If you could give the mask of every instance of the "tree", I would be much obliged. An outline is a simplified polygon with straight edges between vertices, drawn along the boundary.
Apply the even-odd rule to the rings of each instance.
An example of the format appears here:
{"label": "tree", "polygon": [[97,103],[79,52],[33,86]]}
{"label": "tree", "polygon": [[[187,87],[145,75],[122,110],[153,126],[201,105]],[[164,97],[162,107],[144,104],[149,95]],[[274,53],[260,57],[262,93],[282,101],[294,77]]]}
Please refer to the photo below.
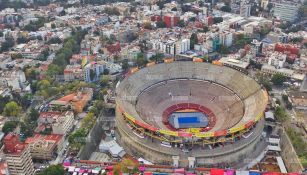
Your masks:
{"label": "tree", "polygon": [[283,93],[282,98],[284,102],[288,102],[288,96],[284,94]]}
{"label": "tree", "polygon": [[8,96],[3,97],[3,96],[0,95],[0,113],[2,113],[6,104],[10,101],[10,97]]}
{"label": "tree", "polygon": [[33,124],[29,123],[21,122],[20,125],[20,132],[24,137],[24,139],[28,137],[34,136],[33,135],[34,131],[36,127],[36,123],[31,123]]}
{"label": "tree", "polygon": [[136,63],[138,67],[142,67],[146,65],[148,63],[147,59],[145,59],[143,54],[141,53],[139,53],[137,57]]}
{"label": "tree", "polygon": [[198,43],[198,38],[196,33],[193,33],[190,38],[190,49],[193,50],[194,50],[194,45]]}
{"label": "tree", "polygon": [[62,43],[62,40],[57,36],[50,38],[47,43],[48,44],[58,44]]}
{"label": "tree", "polygon": [[205,32],[205,33],[209,31],[209,27],[208,26],[204,26],[203,28],[203,32]]}
{"label": "tree", "polygon": [[90,129],[93,128],[94,124],[95,126],[96,120],[94,113],[89,112],[86,116],[86,117],[83,118],[81,122],[81,128],[83,128],[87,129],[87,131],[88,133]]}
{"label": "tree", "polygon": [[125,173],[130,174],[137,174],[139,170],[138,171],[139,164],[136,162],[130,159],[126,158],[123,159],[123,160],[114,167],[113,172],[115,174]]}
{"label": "tree", "polygon": [[17,43],[19,44],[26,43],[30,40],[29,39],[23,36],[17,38]]}
{"label": "tree", "polygon": [[159,28],[165,28],[166,26],[165,22],[160,20],[160,22],[159,20],[156,24],[158,29]]}
{"label": "tree", "polygon": [[68,140],[68,141],[74,150],[75,149],[80,149],[82,145],[83,146],[86,142],[85,137],[86,137],[88,133],[85,128],[81,128],[77,130],[76,131],[69,135]]}
{"label": "tree", "polygon": [[44,80],[39,81],[37,85],[39,91],[40,90],[44,90],[50,87],[51,86],[50,82],[46,79],[42,79]]}
{"label": "tree", "polygon": [[96,72],[92,69],[90,69],[90,81],[94,81],[96,76]]}
{"label": "tree", "polygon": [[104,9],[104,13],[108,14],[109,15],[114,15],[119,16],[120,14],[120,13],[117,7],[107,7]]}
{"label": "tree", "polygon": [[64,167],[60,164],[56,165],[50,165],[48,168],[44,169],[45,170],[41,172],[37,175],[61,175],[65,174]]}
{"label": "tree", "polygon": [[129,69],[129,67],[128,60],[124,59],[126,60],[123,60],[122,65],[122,69],[125,71]]}
{"label": "tree", "polygon": [[304,38],[302,37],[295,37],[291,39],[291,42],[295,43],[299,43],[303,41]]}
{"label": "tree", "polygon": [[18,122],[16,121],[6,121],[3,126],[2,131],[3,133],[7,134],[14,131],[18,124]]}
{"label": "tree", "polygon": [[177,11],[177,9],[178,8],[174,7],[170,10],[173,11]]}
{"label": "tree", "polygon": [[8,37],[8,39],[7,37],[3,43],[2,41],[0,52],[7,51],[12,47],[14,46],[15,42],[13,38],[12,37]]}
{"label": "tree", "polygon": [[39,113],[35,108],[31,108],[30,112],[28,116],[28,120],[31,121],[36,121],[38,118],[40,114]]}
{"label": "tree", "polygon": [[55,64],[51,64],[48,66],[47,75],[52,77],[53,76],[61,74],[62,70],[63,69],[59,66]]}
{"label": "tree", "polygon": [[11,57],[13,60],[17,59],[21,59],[22,58],[22,54],[20,53],[13,53],[12,55],[11,53]]}
{"label": "tree", "polygon": [[257,72],[256,75],[257,78],[259,83],[262,84],[267,91],[271,91],[272,89],[272,85],[270,81],[267,77],[268,76],[263,76],[265,75],[259,72]]}
{"label": "tree", "polygon": [[282,122],[286,121],[287,117],[288,117],[286,112],[285,109],[280,106],[276,107],[275,111],[275,115],[278,121]]}
{"label": "tree", "polygon": [[12,117],[17,117],[19,114],[21,110],[21,107],[14,101],[10,101],[12,102],[7,103],[4,108],[3,112],[5,116]]}
{"label": "tree", "polygon": [[153,27],[152,26],[150,22],[147,22],[143,23],[144,30],[145,29],[152,30]]}
{"label": "tree", "polygon": [[214,17],[213,20],[214,25],[215,24],[223,22],[223,18],[221,17]]}
{"label": "tree", "polygon": [[231,12],[231,10],[230,6],[226,5],[222,7],[221,8],[220,10],[224,12]]}
{"label": "tree", "polygon": [[287,78],[283,75],[279,73],[277,73],[273,75],[271,79],[271,81],[272,81],[274,85],[278,85],[279,86],[283,84],[283,83],[286,79]]}
{"label": "tree", "polygon": [[243,48],[246,44],[250,44],[252,41],[252,39],[251,38],[246,36],[242,34],[239,34],[236,39],[235,45],[239,48]]}
{"label": "tree", "polygon": [[229,52],[229,51],[228,47],[227,47],[223,45],[222,45],[220,49],[220,53],[223,54],[228,54]]}
{"label": "tree", "polygon": [[195,17],[191,17],[190,19],[189,17],[189,21],[194,22],[196,21],[196,18]]}
{"label": "tree", "polygon": [[102,87],[106,87],[107,86],[110,79],[108,75],[103,75],[100,77],[100,81],[98,82],[100,82],[100,86]]}
{"label": "tree", "polygon": [[271,10],[273,7],[273,3],[269,2],[267,6],[268,11],[272,11]]}
{"label": "tree", "polygon": [[152,62],[153,61],[157,62],[161,61],[164,56],[164,54],[162,53],[158,53],[149,58]]}
{"label": "tree", "polygon": [[103,75],[108,75],[110,72],[108,68],[105,68],[103,71]]}
{"label": "tree", "polygon": [[184,20],[179,20],[177,24],[178,24],[179,27],[185,27],[185,23]]}
{"label": "tree", "polygon": [[53,29],[57,28],[56,27],[56,26],[53,22],[51,25],[52,30]]}

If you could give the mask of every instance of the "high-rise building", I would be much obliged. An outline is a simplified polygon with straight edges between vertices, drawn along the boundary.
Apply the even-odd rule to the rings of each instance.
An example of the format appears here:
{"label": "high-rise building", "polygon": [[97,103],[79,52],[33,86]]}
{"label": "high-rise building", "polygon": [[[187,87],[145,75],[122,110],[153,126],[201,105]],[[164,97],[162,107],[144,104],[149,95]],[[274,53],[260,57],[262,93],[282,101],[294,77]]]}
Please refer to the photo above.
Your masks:
{"label": "high-rise building", "polygon": [[282,20],[286,21],[293,22],[298,19],[298,13],[300,5],[296,3],[284,1],[282,2],[275,2],[274,5],[273,9],[273,13],[275,17],[279,17]]}
{"label": "high-rise building", "polygon": [[244,1],[243,0],[240,4],[240,16],[245,17],[249,17],[251,12],[251,5]]}
{"label": "high-rise building", "polygon": [[233,33],[230,31],[224,31],[219,33],[219,38],[221,45],[228,47],[230,47],[232,45],[233,41]]}
{"label": "high-rise building", "polygon": [[19,136],[13,133],[9,133],[4,139],[4,152],[8,166],[9,171],[11,175],[34,175],[34,167],[30,153],[28,146],[28,145],[19,141]]}
{"label": "high-rise building", "polygon": [[190,50],[190,39],[181,39],[183,40],[179,40],[176,44],[176,52],[175,50],[176,54],[178,54],[183,53],[189,50]]}

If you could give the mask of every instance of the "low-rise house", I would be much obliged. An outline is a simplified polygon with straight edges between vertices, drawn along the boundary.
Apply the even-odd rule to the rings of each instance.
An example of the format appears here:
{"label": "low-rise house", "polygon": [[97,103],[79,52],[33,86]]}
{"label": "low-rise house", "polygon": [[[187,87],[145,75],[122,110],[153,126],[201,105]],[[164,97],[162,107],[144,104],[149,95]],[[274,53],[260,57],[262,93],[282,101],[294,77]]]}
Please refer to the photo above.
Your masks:
{"label": "low-rise house", "polygon": [[52,134],[55,134],[66,135],[70,132],[73,127],[74,123],[74,113],[71,111],[67,111],[62,113],[60,112],[44,112],[40,113],[40,115],[38,119],[38,126],[35,130],[36,133],[46,132],[49,129]]}
{"label": "low-rise house", "polygon": [[32,159],[47,160],[51,160],[56,157],[56,154],[54,153],[58,153],[62,148],[64,139],[63,135],[59,135],[55,134],[45,135],[36,134],[32,137],[30,137],[25,140],[25,143],[28,144],[28,145]]}

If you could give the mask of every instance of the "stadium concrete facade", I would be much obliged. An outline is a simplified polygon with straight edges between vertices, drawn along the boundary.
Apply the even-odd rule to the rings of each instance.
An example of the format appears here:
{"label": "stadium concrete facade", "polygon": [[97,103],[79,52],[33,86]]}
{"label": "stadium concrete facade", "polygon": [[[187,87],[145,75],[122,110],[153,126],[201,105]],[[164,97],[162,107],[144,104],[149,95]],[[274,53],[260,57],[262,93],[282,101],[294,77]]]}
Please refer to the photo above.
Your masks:
{"label": "stadium concrete facade", "polygon": [[[118,86],[116,90],[117,97],[116,100],[117,105],[116,110],[117,136],[119,141],[128,153],[144,158],[154,163],[165,164],[170,164],[176,166],[195,166],[205,164],[230,163],[237,161],[241,161],[246,155],[254,151],[261,138],[261,134],[264,126],[263,113],[266,107],[268,99],[267,93],[253,79],[242,73],[231,68],[200,62],[193,62],[165,61],[165,63],[157,64],[151,64],[144,68],[140,69],[134,69]],[[175,111],[190,110],[200,112],[208,117],[208,126],[201,128],[194,127],[181,129],[171,127],[168,121],[170,115]]]}

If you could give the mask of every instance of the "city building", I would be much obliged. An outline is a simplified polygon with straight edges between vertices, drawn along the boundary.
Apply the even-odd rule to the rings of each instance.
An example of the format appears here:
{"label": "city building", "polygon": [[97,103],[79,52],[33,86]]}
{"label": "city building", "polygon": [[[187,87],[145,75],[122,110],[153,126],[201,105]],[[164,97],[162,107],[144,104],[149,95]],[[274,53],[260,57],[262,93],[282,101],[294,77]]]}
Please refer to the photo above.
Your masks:
{"label": "city building", "polygon": [[52,123],[52,133],[54,134],[58,134],[65,135],[73,128],[74,122],[74,113],[71,111],[67,111],[63,113],[56,119],[55,118],[55,122]]}
{"label": "city building", "polygon": [[292,22],[296,21],[298,18],[298,14],[300,5],[296,3],[288,1],[277,1],[279,2],[274,2],[273,13],[274,16],[281,19],[282,20]]}
{"label": "city building", "polygon": [[71,109],[75,112],[78,113],[82,112],[85,106],[92,100],[93,94],[93,89],[91,88],[84,88],[76,92],[65,96],[59,99],[51,101],[48,106],[52,109],[60,109],[64,110]]}
{"label": "city building", "polygon": [[80,80],[83,78],[83,73],[80,65],[67,65],[65,69],[64,70],[64,81],[69,82],[69,81]]}
{"label": "city building", "polygon": [[10,175],[34,175],[34,166],[31,157],[30,151],[28,145],[19,141],[19,136],[13,133],[9,133],[4,139],[4,153],[7,163]]}
{"label": "city building", "polygon": [[178,16],[170,14],[166,15],[164,15],[163,18],[164,23],[165,21],[166,27],[171,28],[175,26],[177,26],[177,24],[180,19]]}
{"label": "city building", "polygon": [[102,64],[99,62],[90,62],[90,63],[84,66],[83,69],[83,75],[84,81],[89,82],[93,82],[99,80],[100,75],[102,74],[105,69],[105,65],[103,62]]}
{"label": "city building", "polygon": [[52,134],[48,135],[35,134],[33,137],[30,137],[25,140],[25,144],[27,144],[29,148],[31,156],[33,159],[44,160],[51,160],[56,157],[56,153],[60,151],[62,149],[63,145],[64,138],[63,135]]}
{"label": "city building", "polygon": [[241,1],[240,6],[240,16],[245,17],[249,17],[251,14],[250,15],[251,11],[251,5],[249,4],[245,1]]}
{"label": "city building", "polygon": [[233,32],[229,31],[223,31],[219,33],[219,38],[220,44],[224,46],[229,47],[232,45],[233,41]]}

